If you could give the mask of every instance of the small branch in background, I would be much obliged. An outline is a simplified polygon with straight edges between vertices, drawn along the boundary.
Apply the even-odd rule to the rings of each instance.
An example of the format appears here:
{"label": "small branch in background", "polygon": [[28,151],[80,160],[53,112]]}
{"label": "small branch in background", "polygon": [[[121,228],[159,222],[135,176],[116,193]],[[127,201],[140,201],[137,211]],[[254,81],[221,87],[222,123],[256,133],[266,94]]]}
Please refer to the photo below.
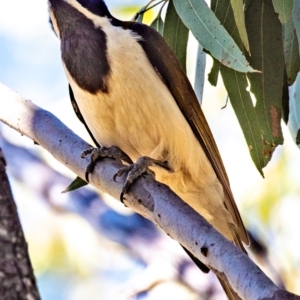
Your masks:
{"label": "small branch in background", "polygon": [[0,151],[0,294],[2,299],[11,300],[9,299],[39,300],[40,298],[37,288],[35,279],[32,267],[28,253],[28,249],[21,226],[16,207],[5,170],[6,164],[1,148]]}

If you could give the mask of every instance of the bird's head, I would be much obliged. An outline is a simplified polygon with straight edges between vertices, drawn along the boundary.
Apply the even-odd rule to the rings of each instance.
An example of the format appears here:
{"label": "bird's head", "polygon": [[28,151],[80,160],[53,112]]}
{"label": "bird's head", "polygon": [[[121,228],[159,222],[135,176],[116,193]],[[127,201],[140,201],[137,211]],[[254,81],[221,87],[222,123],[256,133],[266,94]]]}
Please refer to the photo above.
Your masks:
{"label": "bird's head", "polygon": [[97,93],[98,91],[107,92],[108,88],[107,79],[110,69],[107,57],[107,39],[106,34],[102,28],[103,24],[111,26],[111,16],[103,0],[48,0],[50,20],[53,30],[59,38],[61,43],[61,58],[68,75],[81,89],[93,94]]}

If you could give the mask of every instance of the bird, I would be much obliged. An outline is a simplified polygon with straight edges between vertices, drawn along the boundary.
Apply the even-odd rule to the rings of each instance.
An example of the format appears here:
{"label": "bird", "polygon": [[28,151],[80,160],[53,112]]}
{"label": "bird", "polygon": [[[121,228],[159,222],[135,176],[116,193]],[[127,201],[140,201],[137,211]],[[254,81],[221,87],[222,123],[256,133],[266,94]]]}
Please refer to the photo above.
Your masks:
{"label": "bird", "polygon": [[[69,93],[74,110],[80,120],[85,126],[98,148],[116,147],[126,154],[129,161],[137,161],[141,158],[148,158],[150,169],[155,170],[156,179],[167,185],[185,202],[208,221],[211,225],[236,246],[245,251],[244,245],[249,245],[249,239],[234,199],[227,174],[215,141],[191,84],[173,52],[159,33],[149,26],[136,21],[122,21],[112,16],[104,0],[48,0],[50,23],[60,42],[62,64],[69,84]],[[218,278],[229,299],[240,299],[224,278]],[[186,249],[185,249],[199,268],[205,271],[210,270]]]}

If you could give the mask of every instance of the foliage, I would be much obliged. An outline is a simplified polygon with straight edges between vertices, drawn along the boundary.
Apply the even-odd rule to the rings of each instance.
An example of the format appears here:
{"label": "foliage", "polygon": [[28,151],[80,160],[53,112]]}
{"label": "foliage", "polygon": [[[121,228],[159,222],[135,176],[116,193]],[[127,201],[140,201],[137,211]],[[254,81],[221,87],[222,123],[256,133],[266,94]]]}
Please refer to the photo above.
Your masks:
{"label": "foliage", "polygon": [[[177,56],[184,71],[186,67],[186,50],[190,31],[197,40],[200,48],[213,58],[214,63],[208,79],[212,85],[216,85],[219,74],[221,75],[230,100],[244,135],[251,157],[259,172],[263,175],[262,169],[268,164],[276,147],[283,143],[281,120],[282,118],[287,124],[289,116],[289,88],[295,81],[300,67],[299,48],[298,39],[300,35],[300,6],[297,1],[235,0],[212,0],[210,9],[204,0],[175,0],[155,1],[151,0],[139,13],[157,5],[161,5],[158,13],[152,24],[164,37]],[[204,72],[203,63],[197,63],[196,70],[197,77],[202,79],[195,82],[195,91],[203,88],[203,76],[199,76],[199,71]],[[162,18],[162,8],[168,1],[164,22]],[[293,132],[297,132],[300,124],[293,122]],[[297,107],[297,100],[293,104]]]}

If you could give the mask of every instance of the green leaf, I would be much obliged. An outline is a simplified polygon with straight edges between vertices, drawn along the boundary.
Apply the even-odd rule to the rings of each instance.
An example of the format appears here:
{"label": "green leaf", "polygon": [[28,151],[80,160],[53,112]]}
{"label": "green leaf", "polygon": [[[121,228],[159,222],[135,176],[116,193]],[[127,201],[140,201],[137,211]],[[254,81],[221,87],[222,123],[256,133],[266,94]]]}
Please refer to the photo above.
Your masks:
{"label": "green leaf", "polygon": [[180,0],[173,0],[177,12],[185,24],[191,31],[200,44],[224,65],[241,72],[256,72],[249,64],[239,48],[214,14],[208,7],[204,0],[188,0],[184,1]]}
{"label": "green leaf", "polygon": [[153,21],[150,26],[160,33],[163,37],[164,23],[161,17],[162,10],[163,8],[166,3],[167,2],[164,2],[159,11],[156,17]]}
{"label": "green leaf", "polygon": [[160,12],[155,19],[153,21],[150,26],[160,33],[162,35],[163,35],[164,23],[161,17],[161,16]]}
{"label": "green leaf", "polygon": [[247,75],[251,85],[251,90],[256,99],[256,104],[255,108],[257,117],[261,126],[261,134],[263,139],[265,160],[269,161],[277,145],[283,143],[283,138],[280,124],[282,112],[282,90],[284,79],[284,67],[282,33],[282,27],[272,4],[270,1],[252,0],[249,5],[246,12],[246,23],[251,51],[251,56],[248,56],[248,60],[254,68],[262,71],[262,73],[250,74]]}
{"label": "green leaf", "polygon": [[283,24],[283,50],[284,55],[285,65],[287,76],[287,80],[289,85],[292,85],[296,78],[298,72],[299,72],[300,68],[299,45],[294,25],[293,18],[289,18],[291,19],[285,24]]}
{"label": "green leaf", "polygon": [[213,65],[209,74],[208,75],[208,80],[212,86],[217,86],[218,76],[220,70],[221,64],[219,61],[214,58],[213,59]]}
{"label": "green leaf", "polygon": [[206,55],[203,51],[203,47],[199,44],[198,43],[197,56],[196,63],[195,78],[194,89],[198,100],[201,105],[202,102],[203,92],[205,75]]}
{"label": "green leaf", "polygon": [[296,30],[296,36],[297,34],[298,43],[300,40],[300,1],[295,1],[293,7],[292,16],[293,14],[293,20],[294,26]]}
{"label": "green leaf", "polygon": [[[231,0],[225,0],[221,1],[217,0],[211,0],[211,8],[212,10],[215,14],[218,19],[230,35],[233,37],[233,33],[235,32],[236,28],[236,23],[234,18],[233,11],[231,3]],[[241,40],[239,36],[238,41],[239,44]],[[237,42],[236,39],[235,42]]]}
{"label": "green leaf", "polygon": [[231,5],[233,12],[238,31],[244,46],[247,51],[250,52],[249,45],[248,37],[245,24],[245,18],[243,6],[243,0],[231,0]]}
{"label": "green leaf", "polygon": [[[229,26],[225,26],[226,19],[228,15],[228,12],[230,8],[230,5],[228,5],[227,0],[225,1],[220,2],[217,0],[211,0],[211,9],[215,14],[216,16],[227,31],[232,37],[232,32],[229,31]],[[221,67],[221,63],[216,59],[213,57],[213,65],[208,76],[208,80],[212,86],[217,86],[219,72]],[[220,9],[219,11],[217,10]]]}
{"label": "green leaf", "polygon": [[241,73],[221,65],[221,72],[224,84],[228,93],[230,100],[234,110],[239,122],[248,146],[249,151],[253,161],[261,175],[263,175],[262,168],[267,164],[268,160],[265,160],[265,156],[263,154],[265,150],[260,129],[260,124],[256,114],[250,94],[247,90],[248,84],[246,76],[244,73]]}
{"label": "green leaf", "polygon": [[[262,54],[264,57],[264,62],[270,60],[265,60],[267,55],[273,55],[272,50],[265,46],[264,42],[273,43],[273,41],[268,38],[276,40],[275,46],[279,48],[276,51],[275,60],[280,56],[276,64],[277,71],[270,71],[271,66],[264,66],[266,72],[259,74],[248,73],[247,77],[243,74],[222,66],[221,67],[221,74],[234,110],[236,114],[248,145],[251,156],[258,170],[262,174],[262,168],[268,163],[275,148],[282,138],[280,125],[281,105],[284,97],[282,92],[284,87],[282,50],[281,27],[280,23],[274,11],[269,12],[269,9],[263,11],[271,15],[276,22],[277,26],[270,22],[270,28],[276,32],[265,40],[261,38],[259,41],[253,42],[253,35],[258,37],[258,32],[264,34],[268,34],[265,28],[259,25],[261,21],[265,21],[264,14],[260,14],[261,18],[257,17],[253,22],[257,22],[257,26],[249,35],[250,48],[254,47],[254,53],[251,57],[255,62],[262,61]],[[211,3],[213,10],[224,26],[231,34],[237,45],[241,46],[242,42],[236,26],[229,0],[220,1],[216,0],[212,0]],[[254,106],[250,93],[247,89],[248,85],[247,78],[257,75],[264,79],[261,89],[265,94],[263,98],[258,92],[255,96],[261,97],[256,99],[256,106]],[[253,10],[256,12],[260,10],[255,6],[262,1],[256,0],[252,0],[249,4],[249,9],[251,13],[248,11],[249,18],[253,17]],[[277,130],[280,136],[276,140],[270,131],[265,131],[267,127],[269,130],[270,118],[272,123],[271,129]],[[273,95],[267,87],[272,84],[276,85],[274,89],[279,94],[274,97],[275,101],[271,104]],[[258,107],[262,97],[267,104],[265,107]],[[262,69],[262,63],[255,66],[258,69]],[[273,77],[277,78],[278,82],[273,83]],[[272,105],[277,105],[278,111]],[[277,114],[279,110],[279,119]],[[272,74],[276,72],[280,74]],[[271,3],[270,7],[273,9]]]}
{"label": "green leaf", "polygon": [[[257,117],[251,96],[248,90],[248,83],[246,75],[229,68],[222,65],[220,67],[221,74],[224,84],[229,96],[232,105],[246,140],[251,157],[259,172],[263,175],[262,168],[266,165],[267,161],[265,161],[264,152],[264,145],[261,133],[261,124]],[[216,0],[211,1],[212,8],[217,16],[238,45],[242,47],[242,42],[236,26],[232,8],[229,0],[220,1]]]}
{"label": "green leaf", "polygon": [[64,193],[65,193],[73,191],[84,186],[88,185],[88,183],[79,177],[76,177],[66,189],[61,192]]}
{"label": "green leaf", "polygon": [[293,86],[291,87],[290,92],[290,112],[288,126],[290,132],[292,136],[294,141],[298,146],[299,148],[300,140],[300,130],[299,132],[300,126],[300,76],[298,73],[298,75]]}
{"label": "green leaf", "polygon": [[287,76],[286,70],[284,70],[284,77],[282,89],[282,117],[283,121],[287,124],[289,117],[289,88]]}
{"label": "green leaf", "polygon": [[183,70],[186,71],[186,56],[188,37],[189,30],[184,24],[178,15],[176,11],[172,0],[169,0],[169,4],[167,9],[163,34],[163,37],[174,52],[177,58],[178,59]]}
{"label": "green leaf", "polygon": [[[228,19],[228,14],[230,11],[230,5],[228,1],[227,0],[219,2],[218,0],[211,0],[211,10],[215,13],[216,17],[220,20],[221,23],[229,33],[232,37],[232,32],[235,27],[235,25],[232,27],[231,25],[235,23],[232,19],[233,23],[231,24],[226,24],[226,23]],[[217,86],[219,72],[221,67],[221,63],[216,59],[213,56],[213,65],[209,74],[208,75],[208,80],[212,86]],[[231,18],[233,18],[233,14],[230,14]]]}
{"label": "green leaf", "polygon": [[[292,14],[293,4],[294,0],[272,0],[275,11],[275,12],[279,14],[279,19],[282,24],[286,24],[290,19]],[[297,1],[298,0],[294,1],[297,2]]]}

